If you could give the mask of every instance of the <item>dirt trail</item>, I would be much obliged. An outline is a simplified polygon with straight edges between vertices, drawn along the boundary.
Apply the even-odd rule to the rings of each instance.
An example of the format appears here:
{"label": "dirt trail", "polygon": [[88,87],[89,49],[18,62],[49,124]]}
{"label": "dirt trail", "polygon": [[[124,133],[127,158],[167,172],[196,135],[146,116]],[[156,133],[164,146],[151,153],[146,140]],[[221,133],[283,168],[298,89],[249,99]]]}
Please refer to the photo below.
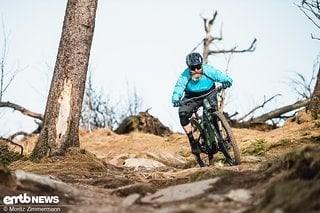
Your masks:
{"label": "dirt trail", "polygon": [[[316,212],[320,210],[320,173],[319,145],[320,141],[320,120],[310,121],[306,115],[301,115],[298,120],[287,122],[284,127],[268,132],[244,129],[233,129],[243,158],[241,165],[231,167],[225,164],[222,157],[215,156],[215,167],[200,168],[196,165],[190,152],[186,136],[181,134],[173,134],[167,137],[163,137],[135,132],[127,135],[119,135],[104,129],[97,130],[92,133],[81,131],[81,149],[70,149],[64,158],[58,157],[43,160],[36,164],[26,160],[21,160],[13,163],[8,167],[12,170],[21,169],[38,174],[50,175],[82,191],[77,197],[65,198],[64,203],[66,212],[207,212],[265,212],[276,211],[283,212],[312,210]],[[161,202],[160,196],[167,196],[165,189],[171,189],[173,193],[178,193],[174,187],[209,179],[214,179],[215,183],[208,186],[200,185],[205,188],[203,192],[190,197],[179,200],[178,196],[186,196],[182,194],[173,197],[171,202]],[[36,138],[31,138],[24,142],[25,147],[31,147]],[[148,197],[163,192],[163,193],[149,202],[144,202]],[[300,193],[293,194],[289,191],[296,190]],[[288,197],[294,200],[289,202]],[[187,189],[183,188],[179,192]]]}

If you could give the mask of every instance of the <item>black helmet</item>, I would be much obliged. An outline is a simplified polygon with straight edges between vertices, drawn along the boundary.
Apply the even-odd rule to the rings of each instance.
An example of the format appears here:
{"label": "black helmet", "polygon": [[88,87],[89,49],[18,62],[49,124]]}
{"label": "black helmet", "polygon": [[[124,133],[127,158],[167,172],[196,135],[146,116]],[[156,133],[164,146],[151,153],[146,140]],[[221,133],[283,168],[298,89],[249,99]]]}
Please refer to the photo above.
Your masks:
{"label": "black helmet", "polygon": [[201,65],[203,61],[203,59],[201,55],[197,52],[193,52],[189,54],[186,57],[186,63],[188,67],[197,65]]}

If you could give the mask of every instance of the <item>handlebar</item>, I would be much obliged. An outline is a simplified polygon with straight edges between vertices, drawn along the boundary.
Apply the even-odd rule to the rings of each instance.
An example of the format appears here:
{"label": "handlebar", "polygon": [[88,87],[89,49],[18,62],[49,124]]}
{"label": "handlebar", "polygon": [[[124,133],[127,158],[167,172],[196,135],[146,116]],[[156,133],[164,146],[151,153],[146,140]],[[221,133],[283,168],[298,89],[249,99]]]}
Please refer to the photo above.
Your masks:
{"label": "handlebar", "polygon": [[213,89],[206,93],[202,95],[195,97],[187,99],[186,98],[183,102],[182,100],[180,106],[183,104],[190,102],[194,100],[196,100],[207,96],[211,94],[211,93],[215,93],[217,94],[223,90],[221,89],[225,89],[224,88],[223,86],[218,86],[217,88]]}

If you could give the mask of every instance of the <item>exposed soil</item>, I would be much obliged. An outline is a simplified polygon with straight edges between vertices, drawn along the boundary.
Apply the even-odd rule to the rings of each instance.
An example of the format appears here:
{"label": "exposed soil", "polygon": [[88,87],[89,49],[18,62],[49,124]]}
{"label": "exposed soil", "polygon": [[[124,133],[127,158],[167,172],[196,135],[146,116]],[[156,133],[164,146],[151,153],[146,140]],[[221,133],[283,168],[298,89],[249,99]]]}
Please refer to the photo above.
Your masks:
{"label": "exposed soil", "polygon": [[[76,197],[64,198],[62,204],[66,204],[63,210],[67,212],[227,212],[320,212],[320,120],[311,121],[306,113],[301,113],[297,118],[287,122],[283,127],[267,132],[245,129],[233,129],[242,155],[242,161],[241,165],[231,167],[224,163],[222,156],[215,156],[215,165],[211,167],[199,168],[195,163],[188,144],[186,136],[181,134],[173,134],[163,137],[145,133],[135,132],[125,135],[119,135],[105,129],[101,129],[91,132],[81,131],[81,148],[70,148],[64,157],[46,158],[37,163],[24,159],[12,163],[8,168],[12,171],[20,169],[38,174],[48,175],[61,180],[83,192]],[[124,203],[128,196],[136,193],[142,197],[164,188],[180,184],[198,181],[216,177],[221,177],[205,194],[184,200],[162,204],[149,204],[141,203],[138,199],[128,205]],[[155,160],[165,166],[143,167],[126,167],[130,159],[144,159]],[[251,197],[245,201],[239,201],[225,197],[231,190],[244,189],[251,192]],[[0,184],[0,198],[6,195],[26,191],[21,189]],[[32,137],[22,142],[26,153],[31,151],[37,137]],[[41,192],[29,192],[36,194]]]}

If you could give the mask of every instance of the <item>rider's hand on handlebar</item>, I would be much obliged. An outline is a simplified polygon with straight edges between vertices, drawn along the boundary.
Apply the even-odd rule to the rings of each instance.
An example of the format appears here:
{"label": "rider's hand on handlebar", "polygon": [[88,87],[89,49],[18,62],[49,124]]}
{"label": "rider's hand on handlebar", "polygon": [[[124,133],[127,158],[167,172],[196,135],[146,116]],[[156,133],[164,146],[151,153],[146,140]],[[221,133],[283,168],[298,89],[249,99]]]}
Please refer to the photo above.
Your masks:
{"label": "rider's hand on handlebar", "polygon": [[182,101],[180,100],[176,100],[175,102],[174,100],[173,106],[176,107],[180,107],[182,105]]}
{"label": "rider's hand on handlebar", "polygon": [[232,86],[232,83],[229,81],[225,81],[227,82],[222,82],[222,86],[224,89],[228,88]]}

